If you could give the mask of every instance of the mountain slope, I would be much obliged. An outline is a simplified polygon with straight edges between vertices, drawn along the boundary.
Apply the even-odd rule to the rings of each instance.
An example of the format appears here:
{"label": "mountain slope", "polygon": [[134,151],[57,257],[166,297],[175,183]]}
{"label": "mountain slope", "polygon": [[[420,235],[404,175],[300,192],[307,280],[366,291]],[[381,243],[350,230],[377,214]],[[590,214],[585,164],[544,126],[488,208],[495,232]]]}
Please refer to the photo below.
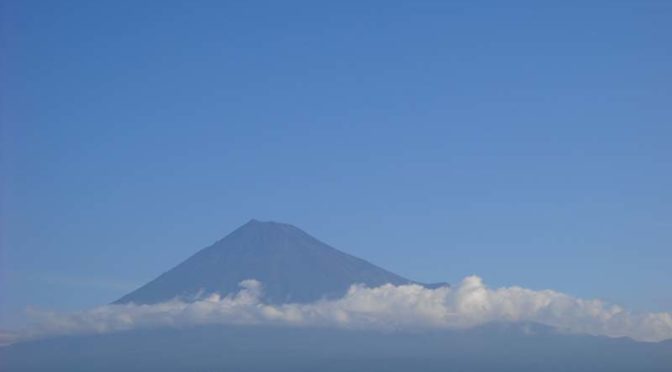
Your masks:
{"label": "mountain slope", "polygon": [[256,279],[264,285],[265,300],[272,303],[309,302],[323,298],[341,297],[352,284],[359,283],[369,286],[378,286],[388,283],[398,285],[414,282],[378,267],[366,261],[336,250],[295,227],[287,224],[252,220],[218,242],[198,252],[187,260],[138,289],[119,299],[116,303],[126,303],[130,302],[146,304],[165,301],[177,297],[184,299],[192,298],[199,293],[215,293],[226,294],[239,291],[239,282],[248,279]]}

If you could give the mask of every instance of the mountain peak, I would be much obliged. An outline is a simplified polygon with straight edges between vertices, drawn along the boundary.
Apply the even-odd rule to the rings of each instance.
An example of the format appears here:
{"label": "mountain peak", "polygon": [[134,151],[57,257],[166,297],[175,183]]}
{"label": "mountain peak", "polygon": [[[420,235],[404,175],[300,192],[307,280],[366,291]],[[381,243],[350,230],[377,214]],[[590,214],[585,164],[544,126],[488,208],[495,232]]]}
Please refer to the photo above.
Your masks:
{"label": "mountain peak", "polygon": [[251,226],[269,224],[275,224],[278,222],[270,221],[263,221],[253,218],[252,218],[244,225],[242,226]]}
{"label": "mountain peak", "polygon": [[322,244],[324,244],[297,227],[289,224],[273,221],[261,221],[256,219],[252,219],[245,224],[241,226],[205,250],[229,248],[233,245],[236,246],[246,247],[249,249],[269,249],[280,246],[297,247],[305,245],[308,240]]}
{"label": "mountain peak", "polygon": [[250,229],[255,229],[276,230],[281,231],[288,232],[295,231],[293,232],[301,231],[300,229],[290,224],[273,221],[263,221],[255,219],[252,219],[234,231]]}
{"label": "mountain peak", "polygon": [[155,303],[178,298],[185,300],[193,299],[199,294],[217,293],[224,295],[237,292],[241,281],[255,278],[264,286],[265,300],[272,303],[309,302],[325,298],[333,298],[343,296],[352,284],[363,284],[369,286],[378,286],[389,283],[394,285],[409,284],[414,282],[376,266],[366,261],[340,251],[320,241],[297,227],[288,224],[271,221],[264,222],[253,219],[212,245],[201,250],[180,264],[136,290],[119,299],[116,303]]}

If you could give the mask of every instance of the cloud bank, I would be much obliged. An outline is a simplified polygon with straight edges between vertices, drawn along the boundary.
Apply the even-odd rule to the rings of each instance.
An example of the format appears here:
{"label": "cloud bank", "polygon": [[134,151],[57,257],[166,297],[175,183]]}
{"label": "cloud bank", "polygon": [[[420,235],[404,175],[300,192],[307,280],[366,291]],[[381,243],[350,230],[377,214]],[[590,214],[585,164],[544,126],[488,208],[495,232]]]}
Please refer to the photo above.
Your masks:
{"label": "cloud bank", "polygon": [[491,322],[535,322],[555,327],[568,332],[615,337],[628,337],[641,341],[659,341],[672,338],[672,313],[634,313],[617,306],[607,304],[599,300],[584,300],[551,290],[536,291],[518,287],[489,289],[478,276],[468,276],[458,286],[428,289],[418,285],[385,285],[373,289],[358,285],[352,286],[343,298],[303,304],[270,305],[261,301],[263,290],[262,284],[254,280],[241,281],[241,290],[236,294],[222,297],[216,293],[189,303],[177,300],[150,305],[123,304],[102,306],[88,310],[72,313],[61,313],[31,310],[35,325],[20,333],[2,336],[5,343],[60,335],[103,333],[155,327],[183,327],[208,324],[240,324],[333,327],[350,329],[417,330],[463,329]]}

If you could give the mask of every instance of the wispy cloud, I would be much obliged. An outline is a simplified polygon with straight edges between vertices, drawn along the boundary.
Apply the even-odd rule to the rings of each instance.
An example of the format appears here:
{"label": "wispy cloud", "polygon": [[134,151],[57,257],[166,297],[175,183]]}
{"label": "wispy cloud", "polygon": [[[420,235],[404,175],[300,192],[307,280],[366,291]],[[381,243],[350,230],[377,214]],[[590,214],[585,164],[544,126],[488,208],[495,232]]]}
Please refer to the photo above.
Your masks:
{"label": "wispy cloud", "polygon": [[429,289],[416,285],[386,285],[375,288],[354,285],[342,299],[319,301],[307,304],[269,305],[260,300],[263,289],[261,283],[254,280],[243,281],[237,294],[224,297],[214,294],[190,303],[176,300],[150,305],[123,304],[119,305],[107,305],[76,313],[60,313],[32,310],[31,314],[36,321],[34,326],[15,336],[18,340],[70,334],[111,332],[163,326],[181,327],[206,324],[274,324],[278,325],[397,330],[451,329],[467,328],[491,322],[537,322],[571,332],[618,337],[626,336],[641,341],[657,341],[672,338],[672,313],[634,313],[617,306],[607,304],[599,300],[584,300],[551,290],[536,291],[518,287],[489,289],[478,276],[466,277],[458,286]]}
{"label": "wispy cloud", "polygon": [[138,287],[142,284],[142,280],[123,280],[97,276],[70,276],[59,273],[53,273],[42,271],[33,271],[5,270],[4,273],[10,280],[21,281],[30,281],[45,285],[75,289],[96,290],[101,291],[126,292],[134,289]]}
{"label": "wispy cloud", "polygon": [[0,331],[0,346],[5,346],[21,340],[25,338],[25,335],[19,334],[20,333],[4,332]]}
{"label": "wispy cloud", "polygon": [[140,281],[128,281],[95,277],[75,277],[57,276],[42,277],[40,279],[51,284],[66,287],[98,290],[113,291],[120,291],[122,292],[129,291],[140,286]]}

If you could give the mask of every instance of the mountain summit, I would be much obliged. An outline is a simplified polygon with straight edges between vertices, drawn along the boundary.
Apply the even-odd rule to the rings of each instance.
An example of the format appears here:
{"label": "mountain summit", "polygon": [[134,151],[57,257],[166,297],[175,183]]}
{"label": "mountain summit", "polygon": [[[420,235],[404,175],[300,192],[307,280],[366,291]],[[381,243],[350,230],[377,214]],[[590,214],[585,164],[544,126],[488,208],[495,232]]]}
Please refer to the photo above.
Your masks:
{"label": "mountain summit", "polygon": [[251,220],[211,246],[201,250],[185,261],[136,290],[119,299],[116,303],[132,303],[148,304],[166,301],[177,297],[186,300],[193,298],[199,294],[218,293],[223,295],[239,291],[239,282],[248,279],[256,279],[264,285],[264,300],[271,303],[310,302],[324,298],[335,298],[344,295],[350,286],[358,283],[370,286],[378,286],[388,283],[396,285],[416,283],[376,266],[366,261],[342,252],[320,241],[294,226],[282,223]]}

